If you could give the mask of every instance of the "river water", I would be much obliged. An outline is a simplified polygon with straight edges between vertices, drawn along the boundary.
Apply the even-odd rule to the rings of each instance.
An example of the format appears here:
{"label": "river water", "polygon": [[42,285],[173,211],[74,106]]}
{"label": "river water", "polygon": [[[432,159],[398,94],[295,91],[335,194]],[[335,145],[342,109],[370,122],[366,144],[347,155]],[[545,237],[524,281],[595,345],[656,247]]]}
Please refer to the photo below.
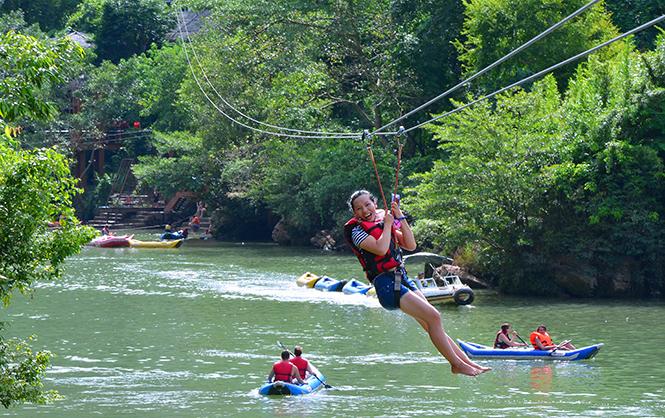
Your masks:
{"label": "river water", "polygon": [[[187,417],[532,417],[665,417],[665,334],[664,329],[665,303],[648,301],[568,300],[505,297],[490,291],[477,291],[475,304],[465,307],[439,306],[445,330],[453,337],[491,345],[501,323],[510,322],[523,339],[542,322],[555,340],[571,339],[579,347],[601,342],[606,345],[593,360],[573,362],[515,361],[479,361],[494,369],[478,377],[455,376],[415,321],[402,313],[383,310],[375,299],[299,288],[295,279],[307,271],[340,279],[360,278],[362,271],[353,255],[259,244],[229,243],[191,239],[178,249],[114,249],[84,248],[81,254],[69,260],[66,275],[55,282],[40,284],[33,298],[15,293],[10,306],[3,308],[2,318],[10,323],[6,337],[39,336],[33,347],[50,349],[56,355],[44,381],[46,389],[55,389],[66,398],[46,406],[26,405],[3,411],[5,416],[88,417],[94,416]],[[262,397],[256,392],[281,352],[278,339],[289,347],[300,344],[333,388],[298,397]],[[156,235],[143,234],[139,239],[156,239]]]}

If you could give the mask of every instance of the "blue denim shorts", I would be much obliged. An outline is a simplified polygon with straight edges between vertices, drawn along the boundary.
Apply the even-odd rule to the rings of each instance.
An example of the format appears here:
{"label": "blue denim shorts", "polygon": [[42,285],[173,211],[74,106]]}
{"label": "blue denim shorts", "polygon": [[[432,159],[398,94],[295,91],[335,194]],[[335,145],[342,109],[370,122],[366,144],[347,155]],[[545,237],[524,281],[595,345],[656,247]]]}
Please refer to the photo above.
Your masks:
{"label": "blue denim shorts", "polygon": [[[400,308],[395,306],[394,285],[395,276],[394,271],[383,273],[373,279],[373,283],[381,306],[388,310],[395,310]],[[400,298],[408,292],[417,290],[415,283],[406,275],[406,271],[402,268],[401,285]]]}

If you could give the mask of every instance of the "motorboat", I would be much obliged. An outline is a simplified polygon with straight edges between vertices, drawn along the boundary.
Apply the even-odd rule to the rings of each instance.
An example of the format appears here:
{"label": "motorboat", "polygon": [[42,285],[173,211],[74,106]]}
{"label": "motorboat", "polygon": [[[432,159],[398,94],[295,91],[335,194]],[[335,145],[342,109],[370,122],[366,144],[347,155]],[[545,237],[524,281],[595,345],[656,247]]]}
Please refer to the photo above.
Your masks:
{"label": "motorboat", "polygon": [[[414,254],[408,255],[403,258],[404,264],[407,269],[409,276],[431,304],[441,304],[448,303],[460,305],[467,305],[473,302],[475,298],[475,292],[467,285],[462,283],[459,277],[445,268],[443,264],[451,264],[455,261],[445,256],[427,252],[420,252]],[[416,266],[421,266],[418,272],[414,273]],[[418,277],[420,272],[424,273],[421,278]]]}

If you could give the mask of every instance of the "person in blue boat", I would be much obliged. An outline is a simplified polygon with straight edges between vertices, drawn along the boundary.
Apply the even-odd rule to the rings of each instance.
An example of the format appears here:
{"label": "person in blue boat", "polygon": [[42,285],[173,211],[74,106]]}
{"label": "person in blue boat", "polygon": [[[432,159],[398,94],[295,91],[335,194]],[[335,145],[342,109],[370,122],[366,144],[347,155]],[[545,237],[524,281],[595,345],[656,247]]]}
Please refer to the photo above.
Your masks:
{"label": "person in blue boat", "polygon": [[542,325],[537,326],[537,330],[530,335],[530,340],[535,350],[548,350],[556,348],[560,350],[575,350],[575,347],[571,344],[569,340],[563,342],[558,345],[554,345],[550,336],[547,332],[546,326]]}
{"label": "person in blue boat", "polygon": [[283,381],[291,384],[294,379],[300,384],[306,384],[306,382],[302,379],[297,367],[289,361],[290,355],[288,349],[281,352],[281,361],[275,362],[269,374],[268,381],[270,382],[279,381]]}
{"label": "person in blue boat", "polygon": [[511,327],[509,323],[505,323],[501,325],[501,329],[497,333],[494,344],[494,348],[505,349],[512,347],[521,347],[526,346],[526,344],[514,342],[517,336],[517,332],[515,331],[512,332],[512,336],[510,336],[511,332]]}
{"label": "person in blue boat", "polygon": [[291,358],[290,361],[292,364],[296,366],[302,379],[306,379],[306,376],[314,374],[314,372],[309,361],[302,357],[302,347],[296,346],[294,349],[294,353],[295,357]]}
{"label": "person in blue boat", "polygon": [[429,335],[431,340],[437,349],[451,365],[451,371],[456,374],[475,376],[492,369],[481,366],[470,360],[446,333],[443,328],[439,311],[431,305],[408,276],[402,264],[400,247],[413,252],[417,247],[413,233],[397,202],[391,202],[391,212],[378,209],[374,196],[366,190],[358,190],[352,194],[348,201],[348,206],[354,216],[344,227],[344,235],[347,242],[358,258],[366,273],[368,281],[374,285],[379,302],[385,309],[392,310],[400,309],[417,320]]}

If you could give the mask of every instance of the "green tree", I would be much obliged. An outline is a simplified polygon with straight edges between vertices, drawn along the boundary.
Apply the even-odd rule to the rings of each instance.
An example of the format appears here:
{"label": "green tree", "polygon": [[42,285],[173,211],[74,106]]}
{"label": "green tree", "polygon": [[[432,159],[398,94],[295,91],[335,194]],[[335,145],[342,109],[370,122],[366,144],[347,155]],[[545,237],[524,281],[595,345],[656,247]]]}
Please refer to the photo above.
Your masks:
{"label": "green tree", "polygon": [[116,64],[122,59],[126,59],[132,56],[141,54],[149,50],[154,43],[160,45],[164,41],[164,37],[173,25],[173,21],[170,14],[167,14],[166,7],[161,0],[108,0],[102,6],[101,15],[98,23],[93,32],[95,39],[98,60],[109,60]]}
{"label": "green tree", "polygon": [[[660,0],[605,0],[605,6],[612,14],[612,22],[619,28],[621,32],[626,32],[664,14],[665,14],[665,4]],[[654,29],[649,29],[635,34],[635,43],[639,50],[654,49],[658,31]],[[660,27],[663,27],[661,23]]]}
{"label": "green tree", "polygon": [[664,294],[663,236],[665,131],[661,116],[665,105],[663,93],[665,89],[665,40],[660,39],[653,52],[638,54],[629,43],[617,44],[618,55],[609,61],[595,55],[577,70],[563,101],[559,101],[552,77],[536,83],[530,93],[520,92],[498,98],[495,104],[480,104],[444,121],[434,130],[450,157],[436,163],[433,170],[417,177],[422,182],[412,190],[409,207],[420,219],[416,229],[421,241],[451,251],[462,248],[477,265],[477,270],[493,279],[505,292],[551,294],[563,289],[576,296],[626,296],[645,297]]}
{"label": "green tree", "polygon": [[[456,43],[464,66],[464,75],[472,75],[496,61],[549,28],[587,3],[583,0],[499,0],[471,0],[466,3],[464,29],[461,34],[464,39]],[[478,79],[472,87],[475,91],[491,92],[549,67],[614,37],[618,34],[602,4],[598,4],[563,26]],[[554,74],[563,92],[577,64],[573,63],[556,70]]]}
{"label": "green tree", "polygon": [[432,171],[417,176],[421,183],[411,190],[412,196],[404,201],[420,220],[415,229],[422,244],[442,248],[448,251],[469,247],[489,258],[494,272],[510,270],[524,247],[533,245],[531,234],[542,224],[543,211],[541,197],[548,186],[541,172],[548,166],[561,161],[562,138],[558,136],[562,122],[558,116],[560,100],[554,79],[550,76],[535,85],[530,93],[519,90],[499,96],[496,103],[482,102],[472,108],[455,114],[437,126],[431,128],[449,155],[447,160],[436,162]]}
{"label": "green tree", "polygon": [[69,15],[71,15],[82,0],[4,0],[0,5],[0,10],[3,12],[22,10],[27,18],[26,20],[29,25],[38,24],[43,31],[47,32],[51,32],[64,29],[64,25]]}
{"label": "green tree", "polygon": [[[18,291],[25,293],[32,291],[36,280],[51,280],[61,275],[65,258],[80,251],[81,246],[95,235],[89,227],[79,226],[72,208],[72,197],[77,193],[76,180],[72,178],[66,158],[52,149],[38,149],[23,152],[7,135],[0,139],[0,222],[3,226],[0,230],[0,297],[5,304],[9,303],[13,292]],[[10,33],[0,37],[0,51],[5,54],[0,61],[0,72],[3,76],[0,89],[7,100],[2,101],[2,122],[8,134],[17,135],[17,130],[10,128],[15,119],[26,115],[36,118],[48,118],[54,114],[54,106],[34,100],[33,88],[43,88],[46,84],[59,82],[66,65],[65,58],[81,51],[67,41],[60,41],[50,45],[39,44],[35,39]],[[52,355],[49,351],[32,352],[25,340],[8,340],[2,336],[0,342],[0,402],[6,407],[26,402],[45,403],[53,401],[58,396],[56,391],[43,392],[41,380]],[[48,225],[58,219],[62,220],[59,228],[51,230]]]}

